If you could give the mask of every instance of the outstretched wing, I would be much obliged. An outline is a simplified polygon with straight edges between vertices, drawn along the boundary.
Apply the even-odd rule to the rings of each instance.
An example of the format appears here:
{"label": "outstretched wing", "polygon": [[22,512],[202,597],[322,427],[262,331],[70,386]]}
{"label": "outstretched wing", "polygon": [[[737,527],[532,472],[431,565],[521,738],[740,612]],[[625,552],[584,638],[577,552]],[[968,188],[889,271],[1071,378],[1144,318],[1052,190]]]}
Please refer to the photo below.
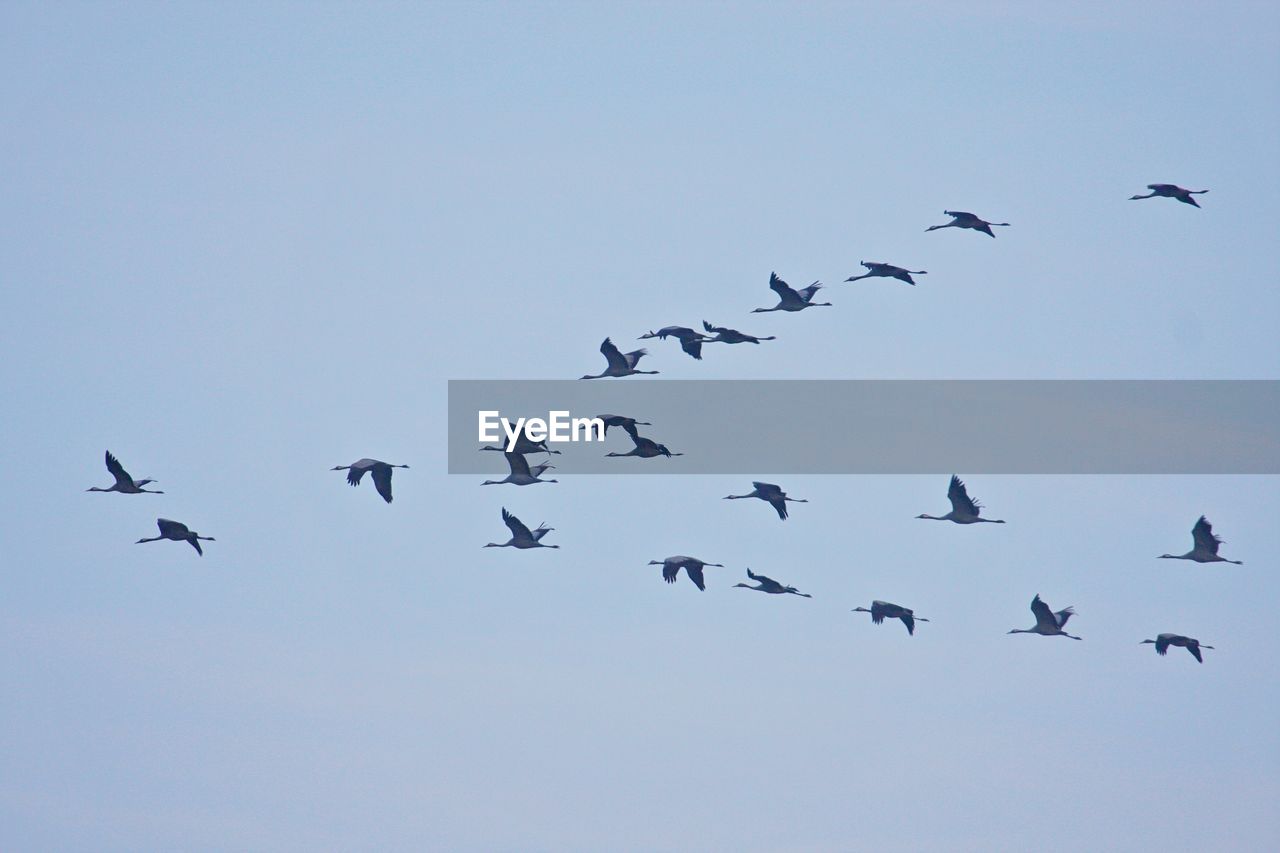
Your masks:
{"label": "outstretched wing", "polygon": [[381,465],[373,467],[371,474],[375,487],[377,491],[387,503],[392,503],[392,488],[391,484],[392,476],[392,470],[391,466]]}
{"label": "outstretched wing", "polygon": [[647,349],[641,349],[626,353],[624,357],[627,367],[634,369],[641,358],[647,354]]}
{"label": "outstretched wing", "polygon": [[773,493],[766,498],[767,502],[775,509],[781,520],[785,520],[789,517],[784,496],[780,492]]}
{"label": "outstretched wing", "polygon": [[602,343],[600,347],[600,351],[605,357],[611,369],[625,369],[630,366],[627,360],[613,343],[610,338],[606,338]]}
{"label": "outstretched wing", "polygon": [[509,465],[510,471],[512,475],[523,476],[530,476],[531,474],[527,460],[524,455],[518,452],[510,451],[504,451],[504,455]]}
{"label": "outstretched wing", "polygon": [[1195,550],[1202,550],[1217,555],[1219,545],[1224,541],[1214,534],[1210,523],[1203,514],[1193,527],[1192,533],[1195,546]]}
{"label": "outstretched wing", "polygon": [[915,621],[911,612],[907,611],[900,615],[900,619],[906,627],[910,635],[914,636],[914,629]]}
{"label": "outstretched wing", "polygon": [[819,282],[815,282],[810,285],[797,291],[796,292],[803,302],[809,303],[818,290],[822,289],[823,285]]}
{"label": "outstretched wing", "polygon": [[663,562],[663,578],[668,583],[675,583],[682,563],[678,562],[672,562],[668,560]]}
{"label": "outstretched wing", "polygon": [[161,535],[167,538],[171,536],[185,537],[190,533],[189,529],[185,524],[167,519],[160,518],[156,520]]}
{"label": "outstretched wing", "polygon": [[1030,607],[1036,619],[1037,626],[1052,628],[1056,628],[1060,627],[1057,621],[1056,615],[1052,612],[1049,606],[1043,602],[1038,593],[1031,603]]}
{"label": "outstretched wing", "polygon": [[116,457],[109,452],[111,451],[106,451],[105,456],[106,466],[119,485],[124,486],[129,486],[133,485],[133,480],[123,467]]}
{"label": "outstretched wing", "polygon": [[1055,620],[1059,628],[1063,628],[1074,613],[1073,607],[1070,606],[1054,613]]}
{"label": "outstretched wing", "polygon": [[976,516],[980,515],[981,505],[975,500],[970,498],[965,485],[954,473],[949,483],[948,497],[954,512]]}
{"label": "outstretched wing", "polygon": [[769,286],[783,300],[793,299],[797,298],[797,293],[783,280],[772,272]]}
{"label": "outstretched wing", "polygon": [[1166,655],[1170,644],[1168,636],[1163,635],[1159,635],[1155,643],[1155,647],[1158,654],[1162,656]]}
{"label": "outstretched wing", "polygon": [[1203,659],[1200,648],[1199,643],[1191,643],[1187,645],[1188,651],[1193,655],[1198,662],[1203,663]]}
{"label": "outstretched wing", "polygon": [[715,326],[704,320],[702,323],[704,330],[711,333],[718,334],[724,333],[730,331],[728,328]]}
{"label": "outstretched wing", "polygon": [[681,348],[688,354],[696,359],[701,360],[701,349],[703,341],[699,338],[687,337],[681,338]]}
{"label": "outstretched wing", "polygon": [[516,517],[504,508],[502,510],[502,517],[515,539],[533,539],[532,535],[528,528]]}
{"label": "outstretched wing", "polygon": [[701,565],[686,564],[685,568],[689,577],[701,591],[705,591],[705,586],[703,570]]}

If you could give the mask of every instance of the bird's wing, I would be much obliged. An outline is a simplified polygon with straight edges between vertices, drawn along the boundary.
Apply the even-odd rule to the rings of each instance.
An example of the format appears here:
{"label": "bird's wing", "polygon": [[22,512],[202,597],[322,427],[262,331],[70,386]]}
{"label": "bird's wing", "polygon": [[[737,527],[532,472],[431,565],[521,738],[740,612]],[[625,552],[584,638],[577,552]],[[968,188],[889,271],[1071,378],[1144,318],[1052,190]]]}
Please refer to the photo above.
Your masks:
{"label": "bird's wing", "polygon": [[600,351],[605,357],[610,368],[617,369],[624,369],[630,366],[627,360],[608,337],[602,343],[600,347]]}
{"label": "bird's wing", "polygon": [[634,443],[638,446],[640,441],[638,430],[634,422],[623,422],[622,426],[624,430],[630,437]]}
{"label": "bird's wing", "polygon": [[671,583],[675,583],[682,563],[668,560],[663,562],[663,577],[666,582]]}
{"label": "bird's wing", "polygon": [[363,468],[359,468],[353,465],[352,467],[348,469],[347,478],[347,482],[353,486],[357,486],[360,482],[367,469]]}
{"label": "bird's wing", "polygon": [[705,591],[705,584],[703,570],[701,565],[686,564],[685,568],[689,577],[699,589]]}
{"label": "bird's wing", "polygon": [[389,466],[375,466],[371,471],[372,478],[377,491],[387,503],[392,502],[392,468]]}
{"label": "bird's wing", "polygon": [[1198,520],[1193,528],[1192,533],[1196,550],[1203,550],[1213,554],[1217,554],[1218,549],[1223,540],[1213,534],[1210,522],[1202,515]]}
{"label": "bird's wing", "polygon": [[527,460],[524,455],[518,452],[510,451],[504,451],[504,455],[509,465],[511,474],[521,476],[530,476],[530,469]]}
{"label": "bird's wing", "polygon": [[106,451],[105,456],[106,466],[119,485],[126,486],[133,485],[133,480],[123,467],[116,457],[109,452],[111,451]]}
{"label": "bird's wing", "polygon": [[192,545],[199,555],[203,556],[203,551],[198,539],[193,536],[187,540]]}
{"label": "bird's wing", "polygon": [[770,288],[778,294],[780,298],[784,300],[796,298],[797,294],[785,281],[778,277],[776,273],[771,273]]}
{"label": "bird's wing", "polygon": [[686,337],[681,339],[681,349],[691,356],[696,359],[701,360],[701,349],[703,341],[700,338]]}
{"label": "bird's wing", "polygon": [[1054,628],[1060,627],[1058,623],[1055,615],[1047,604],[1037,594],[1031,603],[1030,608],[1035,616],[1038,627],[1039,626]]}
{"label": "bird's wing", "polygon": [[915,621],[912,614],[909,612],[905,612],[899,617],[906,627],[910,635],[914,635],[914,627]]}
{"label": "bird's wing", "polygon": [[749,579],[758,581],[762,580],[765,576],[755,574],[748,568],[746,569]]}
{"label": "bird's wing", "polygon": [[1059,628],[1065,627],[1067,622],[1075,613],[1073,607],[1070,606],[1054,613],[1056,623]]}
{"label": "bird's wing", "polygon": [[982,505],[969,497],[965,485],[957,476],[953,475],[950,482],[947,496],[955,512],[969,515],[978,516]]}
{"label": "bird's wing", "polygon": [[1188,650],[1195,658],[1198,662],[1203,663],[1202,654],[1198,643],[1187,644]]}
{"label": "bird's wing", "polygon": [[965,221],[970,222],[978,220],[977,216],[969,212],[959,211],[944,211],[945,214],[950,216],[959,221]]}
{"label": "bird's wing", "polygon": [[753,488],[760,492],[781,493],[781,489],[778,485],[774,484],[757,481],[752,481]]}
{"label": "bird's wing", "polygon": [[1157,653],[1162,656],[1166,654],[1170,644],[1168,636],[1161,635],[1156,638],[1155,646]]}
{"label": "bird's wing", "polygon": [[162,535],[166,537],[173,535],[185,536],[189,533],[189,529],[185,524],[167,519],[157,519],[157,525]]}
{"label": "bird's wing", "polygon": [[727,328],[715,326],[704,320],[702,324],[705,331],[716,334],[720,334],[729,331]]}
{"label": "bird's wing", "polygon": [[822,289],[823,285],[819,282],[814,282],[814,283],[795,292],[806,303],[811,300],[818,290]]}
{"label": "bird's wing", "polygon": [[640,349],[638,350],[629,352],[624,355],[625,361],[627,367],[634,369],[641,358],[647,354],[647,349]]}
{"label": "bird's wing", "polygon": [[769,495],[766,499],[775,510],[782,520],[788,519],[788,511],[786,505],[785,497],[780,492],[776,492]]}
{"label": "bird's wing", "polygon": [[516,517],[504,508],[502,510],[502,517],[515,539],[531,539],[532,535],[528,528]]}

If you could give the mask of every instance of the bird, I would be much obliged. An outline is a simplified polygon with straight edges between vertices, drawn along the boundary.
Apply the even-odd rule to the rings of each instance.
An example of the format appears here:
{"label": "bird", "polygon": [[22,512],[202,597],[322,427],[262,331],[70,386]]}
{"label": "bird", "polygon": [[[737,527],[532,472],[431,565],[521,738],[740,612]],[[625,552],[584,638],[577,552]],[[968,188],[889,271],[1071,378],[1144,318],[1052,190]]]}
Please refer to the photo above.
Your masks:
{"label": "bird", "polygon": [[504,508],[502,510],[502,519],[511,531],[512,537],[507,543],[487,543],[484,547],[512,547],[520,549],[543,548],[557,548],[561,546],[544,544],[540,541],[546,534],[555,529],[548,527],[542,522],[533,532],[515,516]]}
{"label": "bird", "polygon": [[723,327],[715,326],[704,320],[703,325],[704,330],[715,335],[715,337],[708,338],[706,342],[721,342],[729,344],[748,343],[758,344],[762,341],[775,340],[776,336],[759,337],[746,334],[734,329]]}
{"label": "bird", "polygon": [[706,336],[690,328],[678,326],[668,326],[655,331],[650,331],[640,336],[640,340],[656,338],[664,340],[668,337],[674,337],[680,340],[682,350],[695,359],[701,360],[701,344],[709,339]]}
{"label": "bird", "polygon": [[90,487],[86,491],[92,492],[116,492],[130,494],[148,493],[153,494],[165,494],[159,490],[145,490],[143,486],[156,482],[154,479],[147,479],[135,480],[128,474],[115,456],[108,450],[105,454],[106,466],[115,479],[115,483],[108,488]]}
{"label": "bird", "polygon": [[732,495],[726,496],[722,499],[735,499],[758,498],[767,502],[776,510],[780,519],[785,520],[789,517],[785,502],[808,502],[807,499],[796,499],[788,497],[778,485],[756,481],[752,481],[753,491],[744,495]]}
{"label": "bird", "polygon": [[[553,450],[548,447],[547,440],[533,441],[528,437],[527,430],[521,430],[517,436],[513,451],[524,454],[538,453],[561,454],[560,450]],[[487,445],[479,449],[486,451],[508,452],[508,447]]]}
{"label": "bird", "polygon": [[651,560],[647,565],[663,565],[663,577],[666,582],[674,584],[680,569],[684,568],[690,580],[701,590],[705,591],[705,585],[703,569],[708,566],[723,567],[723,564],[708,563],[692,557],[678,555],[669,557],[661,561]]}
{"label": "bird", "polygon": [[784,586],[780,583],[766,576],[754,573],[748,568],[747,573],[749,579],[757,581],[758,585],[754,586],[744,583],[735,584],[734,588],[740,587],[772,594],[791,594],[812,599],[811,595],[799,592],[794,586]]}
{"label": "bird", "polygon": [[774,272],[771,275],[769,287],[777,293],[780,300],[777,306],[770,308],[755,308],[752,313],[765,313],[775,311],[782,311],[795,312],[810,307],[824,306],[831,307],[831,303],[817,303],[812,300],[817,291],[823,287],[821,283],[816,281],[807,287],[797,290],[793,289]]}
{"label": "bird", "polygon": [[543,473],[554,466],[548,463],[544,463],[534,466],[529,465],[523,454],[516,452],[505,452],[504,455],[509,466],[509,475],[502,480],[486,480],[480,485],[511,484],[521,486],[539,483],[558,483],[556,479],[539,479]]}
{"label": "bird", "polygon": [[1197,207],[1201,207],[1192,196],[1196,194],[1204,194],[1209,190],[1192,191],[1173,184],[1150,184],[1146,186],[1153,191],[1149,194],[1131,196],[1129,200],[1137,200],[1155,197],[1165,197],[1174,198],[1181,202]]}
{"label": "bird", "polygon": [[887,263],[861,261],[861,265],[869,271],[862,275],[852,276],[844,281],[850,282],[872,277],[892,277],[914,286],[915,283],[911,276],[916,275],[927,274],[927,271],[912,271]]}
{"label": "bird", "polygon": [[957,476],[953,474],[950,481],[948,492],[948,498],[952,506],[952,510],[943,516],[934,516],[927,514],[920,514],[915,518],[935,520],[947,520],[959,524],[972,524],[982,522],[1004,524],[1005,520],[989,519],[980,517],[982,505],[968,496],[965,485]]}
{"label": "bird", "polygon": [[930,622],[927,618],[915,616],[911,609],[887,602],[878,600],[874,600],[870,609],[859,607],[853,608],[852,612],[865,612],[870,613],[874,624],[881,624],[885,618],[900,619],[908,631],[909,635],[913,635],[916,621]]}
{"label": "bird", "polygon": [[638,370],[635,366],[641,357],[647,354],[647,350],[642,349],[622,354],[612,342],[610,338],[605,338],[600,347],[600,351],[606,358],[608,365],[605,371],[596,375],[584,375],[579,379],[593,379],[609,377],[622,377],[639,374],[657,375],[660,371],[652,371]]}
{"label": "bird", "polygon": [[634,426],[623,424],[624,429],[632,439],[634,446],[632,450],[625,453],[610,452],[605,455],[609,457],[627,457],[631,456],[643,458],[652,458],[658,456],[672,457],[685,455],[681,453],[673,453],[664,445],[656,442],[646,437],[640,436]]}
{"label": "bird", "polygon": [[947,211],[943,214],[953,217],[953,221],[942,225],[929,226],[925,231],[931,231],[944,228],[955,227],[980,231],[994,238],[994,233],[990,230],[992,226],[1008,227],[1010,223],[996,223],[986,221],[971,213],[960,211]]}
{"label": "bird", "polygon": [[201,536],[189,529],[186,524],[158,517],[157,523],[161,536],[139,539],[136,544],[158,541],[165,539],[176,541],[184,541],[189,542],[199,555],[203,556],[203,551],[199,543],[200,540],[209,541],[217,541],[212,537]]}
{"label": "bird", "polygon": [[332,471],[348,470],[347,481],[352,487],[358,486],[366,472],[370,473],[377,491],[388,504],[392,502],[392,492],[391,481],[394,468],[408,468],[408,465],[394,465],[368,458],[363,458],[347,466],[335,466]]}
{"label": "bird", "polygon": [[1062,610],[1054,612],[1050,610],[1049,606],[1037,594],[1031,603],[1030,607],[1037,620],[1035,626],[1029,629],[1011,629],[1008,634],[1023,633],[1034,633],[1046,636],[1065,636],[1077,640],[1083,639],[1065,632],[1063,628],[1075,611],[1070,606]]}
{"label": "bird", "polygon": [[1242,561],[1226,559],[1218,555],[1219,546],[1225,541],[1213,533],[1211,524],[1203,514],[1194,525],[1192,531],[1194,546],[1192,550],[1182,555],[1162,554],[1159,558],[1168,559],[1179,559],[1190,560],[1201,563],[1224,562],[1240,565],[1244,565]]}
{"label": "bird", "polygon": [[610,414],[605,414],[595,416],[604,423],[604,431],[607,436],[608,427],[622,427],[630,432],[638,425],[652,425],[648,422],[640,422],[633,418],[625,416]]}
{"label": "bird", "polygon": [[1203,645],[1196,639],[1172,633],[1160,633],[1155,640],[1147,639],[1139,644],[1154,644],[1156,652],[1162,656],[1166,655],[1169,646],[1185,647],[1198,662],[1203,663],[1201,649],[1213,649],[1213,646]]}

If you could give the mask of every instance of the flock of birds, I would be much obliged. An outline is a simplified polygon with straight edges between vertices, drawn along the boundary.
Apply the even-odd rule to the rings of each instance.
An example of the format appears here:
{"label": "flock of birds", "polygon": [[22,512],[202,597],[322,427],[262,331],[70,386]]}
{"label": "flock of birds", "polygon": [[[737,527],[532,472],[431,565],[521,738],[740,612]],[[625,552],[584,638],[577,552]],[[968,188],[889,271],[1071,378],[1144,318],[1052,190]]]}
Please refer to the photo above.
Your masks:
{"label": "flock of birds", "polygon": [[[485,480],[481,485],[528,485],[559,482],[541,476],[555,466],[550,463],[530,465],[526,457],[532,454],[559,454],[544,441],[536,441],[521,433],[512,448],[485,446],[481,450],[503,452],[510,473],[502,480]],[[741,344],[775,340],[775,336],[757,336],[702,321],[703,331],[681,326],[668,326],[640,335],[640,339],[678,339],[683,352],[700,361],[704,343]],[[637,427],[652,425],[628,416],[600,414],[606,436],[610,427],[623,429],[634,446],[626,453],[609,452],[606,456],[648,458],[682,456],[639,432]],[[941,517],[922,513],[917,518],[967,525],[979,523],[1005,524],[1005,520],[982,517],[982,504],[969,496],[964,482],[952,474],[947,494],[952,509]],[[355,488],[368,473],[377,492],[388,503],[392,502],[392,470],[407,467],[365,457],[349,465],[335,466],[332,471],[347,471],[347,482]],[[793,289],[774,272],[768,284],[780,301],[772,308],[756,308],[752,313],[795,312],[832,303],[812,301],[823,285],[816,281],[804,288]],[[542,540],[555,529],[543,523],[532,529],[503,506],[501,516],[511,535],[506,542],[491,542],[482,547],[522,549],[559,548]],[[1214,534],[1210,522],[1202,515],[1192,528],[1193,548],[1182,555],[1164,554],[1159,557],[1207,563],[1222,562],[1243,564],[1218,555],[1222,540]],[[1054,612],[1037,594],[1029,605],[1036,622],[1031,628],[1009,630],[1009,634],[1026,633],[1082,639],[1063,630],[1074,613],[1072,606]],[[580,379],[617,378],[641,374],[654,375],[660,371],[636,368],[646,349],[623,353],[607,337],[599,347],[607,362],[606,370]],[[725,566],[688,556],[676,555],[648,563],[661,566],[663,580],[674,585],[681,569],[699,590],[706,590],[704,568]],[[725,500],[759,499],[771,505],[781,521],[789,518],[787,503],[808,503],[806,499],[792,498],[776,484],[755,481],[747,494],[725,496]],[[115,483],[106,488],[92,487],[87,491],[164,495],[164,491],[144,489],[156,479],[133,479],[109,450],[104,458]],[[870,608],[856,607],[851,612],[868,612],[875,625],[890,619],[900,620],[912,636],[917,622],[928,622],[908,607],[875,599]],[[159,536],[139,539],[138,544],[163,540],[187,542],[202,556],[201,541],[216,541],[200,535],[181,522],[158,517]],[[1009,223],[989,222],[969,212],[948,210],[949,223],[927,227],[926,231],[953,228],[975,230],[994,238],[992,227],[1009,227]],[[914,276],[927,274],[886,263],[862,261],[865,273],[845,279],[850,282],[876,277],[894,278],[914,287]],[[1214,648],[1193,638],[1173,633],[1161,633],[1154,639],[1143,640],[1163,656],[1171,645],[1184,648],[1198,661],[1203,662],[1201,649]],[[746,568],[748,582],[733,585],[773,595],[813,596]],[[1194,197],[1208,190],[1189,190],[1173,184],[1149,184],[1150,194],[1131,196],[1132,200],[1165,196],[1199,208]]]}

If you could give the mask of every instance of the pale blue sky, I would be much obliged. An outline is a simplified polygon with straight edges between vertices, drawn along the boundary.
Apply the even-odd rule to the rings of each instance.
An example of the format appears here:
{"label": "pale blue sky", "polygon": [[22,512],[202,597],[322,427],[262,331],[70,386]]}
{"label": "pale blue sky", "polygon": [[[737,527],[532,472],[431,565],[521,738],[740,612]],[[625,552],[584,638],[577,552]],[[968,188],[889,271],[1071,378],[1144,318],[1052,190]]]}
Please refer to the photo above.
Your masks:
{"label": "pale blue sky", "polygon": [[[719,501],[750,478],[583,477],[521,490],[443,474],[447,378],[569,378],[600,370],[599,340],[707,319],[780,340],[687,358],[668,342],[651,348],[668,378],[1276,378],[1280,14],[1270,5],[1114,4],[696,5],[7,4],[0,8],[0,246],[6,488],[0,633],[0,846],[13,850],[255,849],[672,850],[1012,849],[1042,839],[1074,849],[1271,850],[1280,846],[1276,546],[1277,480],[1263,477],[967,477],[972,492],[1009,524],[963,528],[911,518],[945,510],[946,477],[775,477],[807,503],[782,525],[763,504]],[[500,507],[555,525],[559,552],[479,549],[501,535]],[[822,278],[836,307],[789,315],[747,313],[771,303],[770,269],[797,285]],[[1209,514],[1241,568],[1157,561],[1156,554],[1185,551],[1198,514]],[[391,507],[327,469],[367,455],[403,464]],[[1031,595],[1078,608],[1079,642],[1003,633],[1030,625]],[[647,561],[680,552],[717,562],[706,592],[664,584]],[[167,495],[98,495],[104,447]],[[202,559],[177,542],[134,546],[163,514],[216,538]],[[878,597],[931,617],[915,636],[846,611]],[[952,230],[924,234],[950,207],[1013,223],[996,238]],[[1179,649],[1162,661],[1138,641],[1165,630],[1217,645],[1202,667]],[[929,270],[915,289],[884,279],[841,285],[863,259]],[[731,590],[747,566],[815,594],[812,601]],[[1210,189],[1199,211],[1169,200],[1127,201],[1157,180]]]}

